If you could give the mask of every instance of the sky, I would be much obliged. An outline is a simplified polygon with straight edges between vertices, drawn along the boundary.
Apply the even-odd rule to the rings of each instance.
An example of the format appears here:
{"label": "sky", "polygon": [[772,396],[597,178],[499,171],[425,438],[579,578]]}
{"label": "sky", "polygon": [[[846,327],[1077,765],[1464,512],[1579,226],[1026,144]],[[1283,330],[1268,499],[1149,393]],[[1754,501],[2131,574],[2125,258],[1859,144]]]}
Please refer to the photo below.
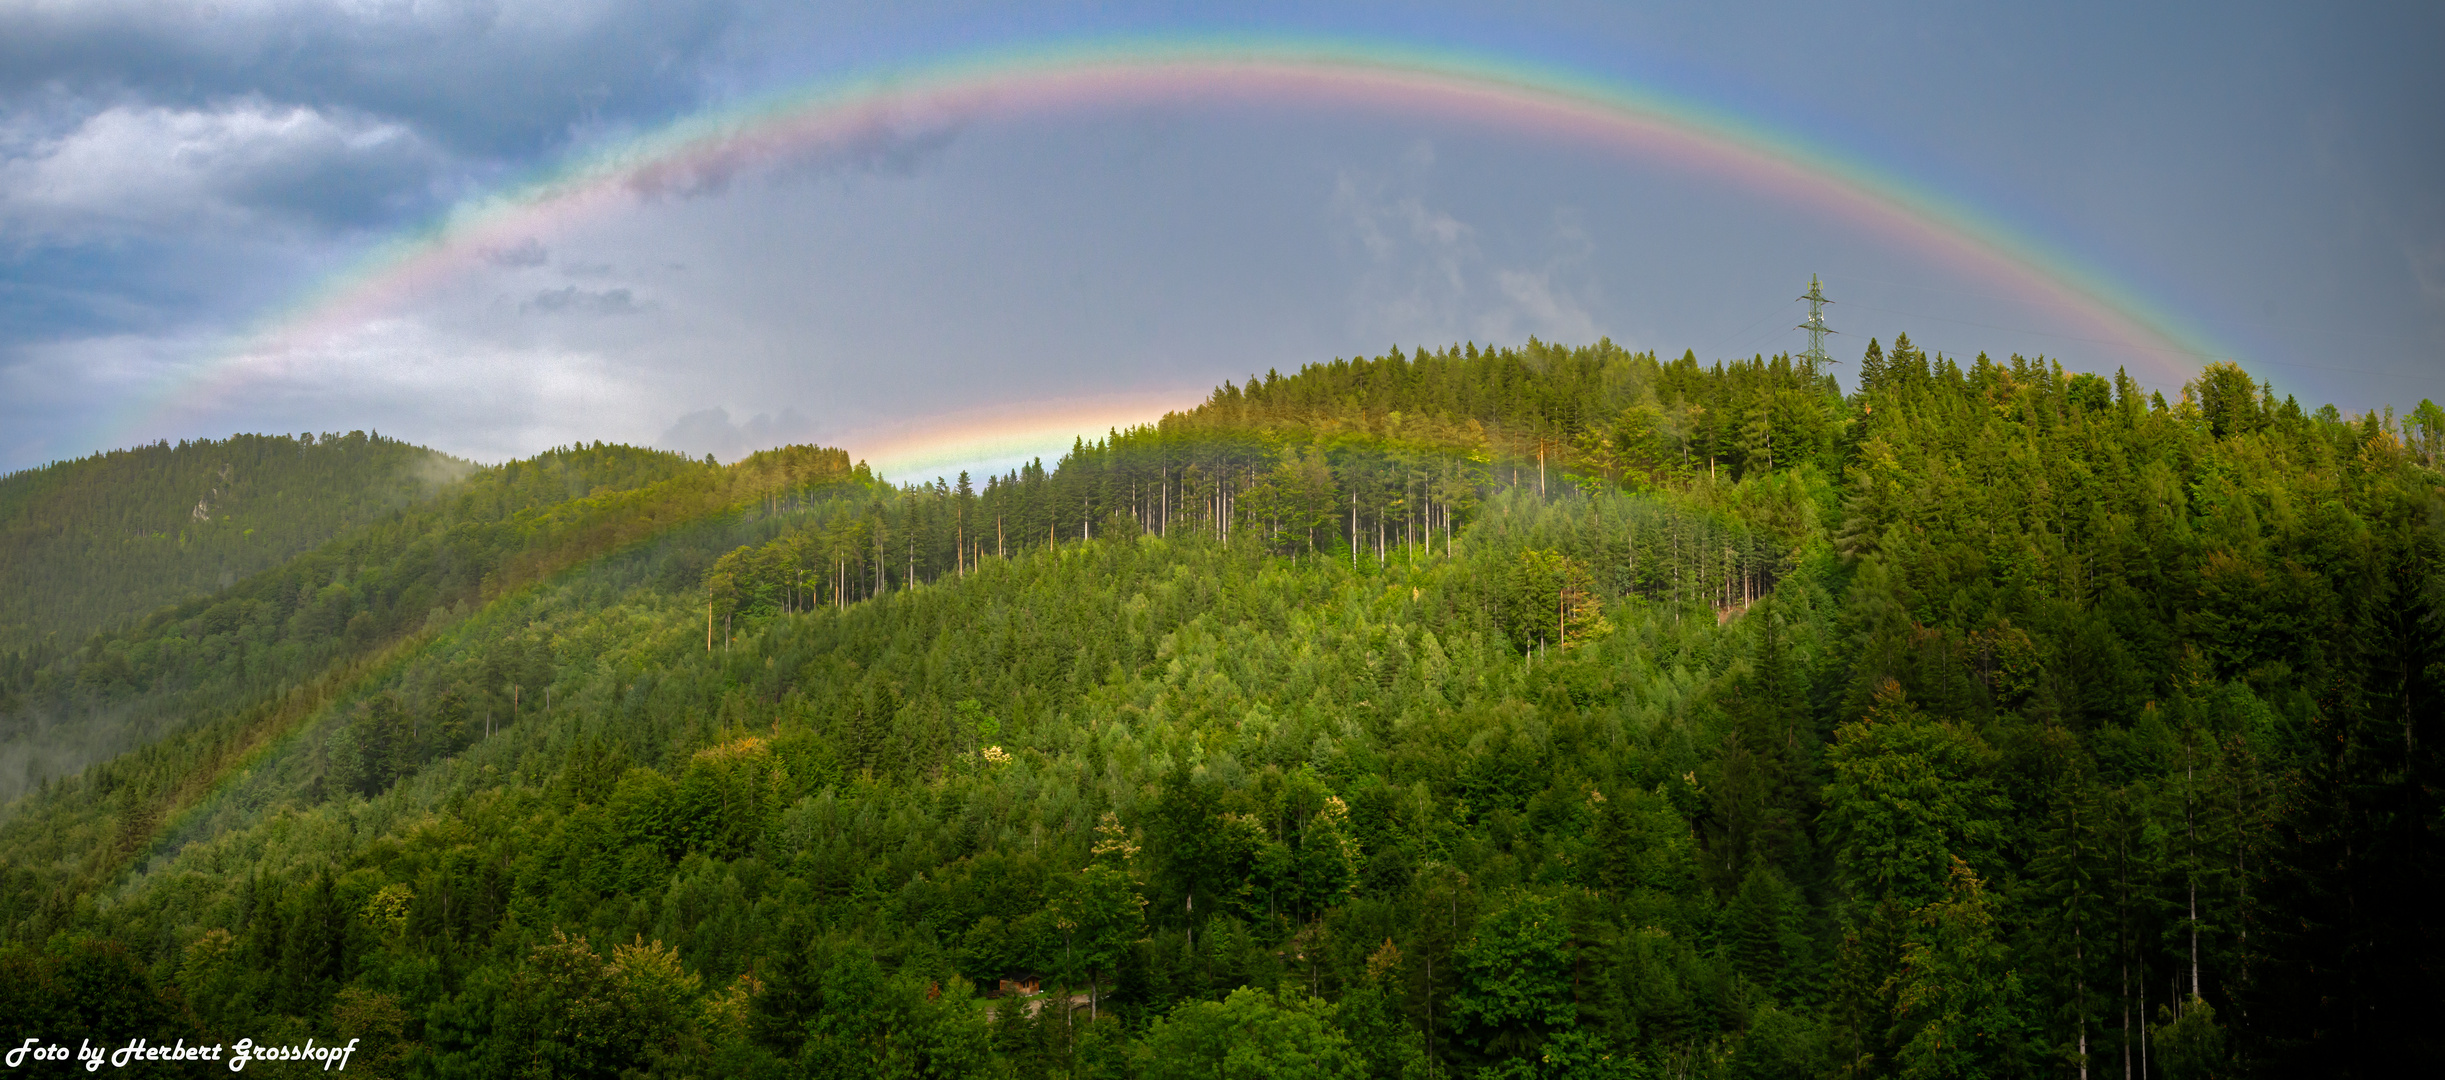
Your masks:
{"label": "sky", "polygon": [[[368,429],[485,462],[600,438],[734,459],[784,441],[840,445],[901,481],[1009,464],[1195,402],[1222,380],[1399,347],[1598,340],[1710,361],[1805,348],[1799,292],[1823,280],[1838,360],[1898,333],[1951,356],[2043,355],[2078,371],[2123,369],[2169,394],[2207,361],[2231,359],[2305,403],[2354,412],[2445,397],[2445,64],[2445,9],[2434,5],[1768,3],[822,4],[736,0],[0,1],[0,472],[159,439]],[[1364,52],[1420,52],[1665,102],[1816,166],[1860,171],[2004,239],[1983,257],[1935,249],[1894,218],[1847,213],[1797,187],[1640,145],[1391,98],[1117,91],[1036,105],[1016,95],[891,100],[825,135],[637,172],[579,198],[518,210],[537,181],[643,155],[673,132],[833,87],[890,87],[963,62],[1207,41],[1334,42]],[[2123,333],[2048,281],[2178,330]],[[403,272],[399,252],[447,250]]]}

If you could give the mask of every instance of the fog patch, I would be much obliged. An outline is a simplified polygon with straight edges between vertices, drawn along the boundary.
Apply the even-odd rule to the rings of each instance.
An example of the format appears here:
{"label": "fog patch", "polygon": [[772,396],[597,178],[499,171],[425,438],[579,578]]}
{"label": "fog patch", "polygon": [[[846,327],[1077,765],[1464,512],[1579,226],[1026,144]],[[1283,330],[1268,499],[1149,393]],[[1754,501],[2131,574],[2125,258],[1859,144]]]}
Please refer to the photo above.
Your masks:
{"label": "fog patch", "polygon": [[437,451],[428,451],[411,463],[406,470],[409,477],[434,489],[444,488],[463,480],[481,468],[474,462]]}
{"label": "fog patch", "polygon": [[154,742],[181,726],[184,712],[160,707],[156,698],[104,706],[75,705],[63,713],[39,706],[0,718],[0,818],[17,809],[13,804],[25,795],[74,776],[96,763],[105,761]]}

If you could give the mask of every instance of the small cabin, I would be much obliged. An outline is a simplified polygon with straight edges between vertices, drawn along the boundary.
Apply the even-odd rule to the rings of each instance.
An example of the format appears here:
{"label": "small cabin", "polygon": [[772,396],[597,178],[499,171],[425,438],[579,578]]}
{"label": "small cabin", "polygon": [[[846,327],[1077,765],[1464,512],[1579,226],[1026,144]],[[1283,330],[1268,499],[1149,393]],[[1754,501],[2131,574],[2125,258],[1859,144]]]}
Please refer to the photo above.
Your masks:
{"label": "small cabin", "polygon": [[1008,996],[1029,997],[1041,993],[1041,978],[1036,976],[1025,976],[1017,979],[1007,978],[1001,979],[994,996],[999,997]]}

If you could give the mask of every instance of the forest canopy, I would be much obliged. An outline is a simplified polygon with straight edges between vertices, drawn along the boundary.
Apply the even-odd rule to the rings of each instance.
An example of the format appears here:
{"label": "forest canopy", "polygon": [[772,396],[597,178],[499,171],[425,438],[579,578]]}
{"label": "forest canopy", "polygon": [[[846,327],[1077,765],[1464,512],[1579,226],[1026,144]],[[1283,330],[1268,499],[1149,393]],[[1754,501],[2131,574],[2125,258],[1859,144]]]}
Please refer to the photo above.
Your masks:
{"label": "forest canopy", "polygon": [[[1867,345],[1851,393],[1803,359],[1667,360],[1611,345],[1396,350],[1223,384],[1200,406],[995,476],[892,485],[836,449],[785,447],[728,466],[600,443],[444,478],[396,497],[332,489],[374,465],[296,472],[260,505],[298,508],[289,551],[165,594],[124,587],[166,562],[142,543],[86,541],[94,564],[45,604],[92,613],[78,635],[25,638],[0,680],[0,1017],[91,1040],[361,1040],[352,1068],[380,1075],[1719,1077],[2388,1075],[2445,1058],[2426,1004],[2445,998],[2437,919],[2445,668],[2445,410],[2314,411],[2220,362],[2171,395],[2041,360],[1931,357],[1904,339]],[[88,489],[88,505],[171,505],[197,477],[137,455],[44,470],[41,492]],[[26,474],[0,482],[9,574],[82,532],[44,531]]]}

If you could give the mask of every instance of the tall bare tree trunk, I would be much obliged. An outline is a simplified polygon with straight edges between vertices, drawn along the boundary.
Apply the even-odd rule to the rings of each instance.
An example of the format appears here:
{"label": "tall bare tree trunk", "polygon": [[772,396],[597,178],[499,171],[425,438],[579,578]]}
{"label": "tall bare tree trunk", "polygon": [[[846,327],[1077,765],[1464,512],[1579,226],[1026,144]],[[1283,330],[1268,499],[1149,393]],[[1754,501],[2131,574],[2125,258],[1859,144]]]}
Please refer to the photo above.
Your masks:
{"label": "tall bare tree trunk", "polygon": [[2088,1034],[2086,1026],[2085,977],[2084,959],[2085,943],[2081,928],[2075,926],[2075,967],[2082,973],[2075,981],[2076,1016],[2078,1032],[2078,1049],[2080,1064],[2080,1080],[2088,1080]]}
{"label": "tall bare tree trunk", "polygon": [[2192,973],[2192,995],[2194,1000],[2202,997],[2198,937],[2197,888],[2197,847],[2192,785],[2195,773],[2192,758],[2192,749],[2185,745],[2185,807],[2186,827],[2191,853],[2188,887],[2189,939]]}

